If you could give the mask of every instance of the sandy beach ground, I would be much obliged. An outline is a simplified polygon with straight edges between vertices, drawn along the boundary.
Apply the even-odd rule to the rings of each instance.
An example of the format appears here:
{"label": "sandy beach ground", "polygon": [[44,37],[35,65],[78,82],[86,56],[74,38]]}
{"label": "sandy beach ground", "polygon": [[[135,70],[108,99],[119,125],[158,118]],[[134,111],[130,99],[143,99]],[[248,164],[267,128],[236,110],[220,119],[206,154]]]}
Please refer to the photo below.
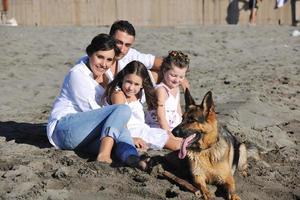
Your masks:
{"label": "sandy beach ground", "polygon": [[[169,50],[182,50],[191,57],[191,67],[188,77],[190,81],[192,94],[197,101],[201,101],[207,91],[212,90],[219,120],[242,141],[256,145],[261,154],[261,160],[249,159],[249,176],[245,178],[236,173],[237,191],[243,200],[258,200],[300,199],[300,151],[300,37],[292,37],[291,33],[297,27],[283,26],[202,26],[198,27],[152,28],[138,28],[135,46],[138,50],[160,56],[166,55]],[[55,150],[47,141],[45,126],[53,102],[58,93],[65,74],[80,56],[84,54],[85,47],[96,34],[109,31],[109,27],[53,27],[49,28],[33,27],[1,27],[0,29],[0,189],[0,199],[106,199],[110,200],[121,199],[197,199],[194,195],[163,178],[157,172],[149,174],[116,164],[111,166],[91,161],[88,157],[69,151]],[[156,154],[162,155],[166,152],[156,152]],[[209,187],[213,191],[215,187]]]}

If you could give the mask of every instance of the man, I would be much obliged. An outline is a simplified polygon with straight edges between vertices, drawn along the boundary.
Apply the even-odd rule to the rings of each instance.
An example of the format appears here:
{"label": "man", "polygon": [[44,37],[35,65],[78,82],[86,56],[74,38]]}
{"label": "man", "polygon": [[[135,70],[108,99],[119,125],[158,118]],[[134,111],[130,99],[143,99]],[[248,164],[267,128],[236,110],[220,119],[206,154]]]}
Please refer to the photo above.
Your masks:
{"label": "man", "polygon": [[262,2],[262,0],[249,0],[249,7],[250,11],[249,22],[250,25],[256,25],[256,21],[258,6],[258,1]]}
{"label": "man", "polygon": [[[141,62],[146,66],[148,70],[151,70],[151,74],[152,82],[155,83],[157,82],[158,74],[159,69],[163,59],[150,54],[144,54],[132,48],[135,38],[135,30],[132,24],[127,21],[123,20],[118,20],[113,23],[110,30],[109,34],[114,37],[120,50],[120,54],[117,58],[117,60],[107,72],[106,74],[110,81],[114,78],[115,74],[125,67],[128,63],[134,60],[137,60]],[[79,64],[80,61],[84,61],[89,57],[85,56],[80,59]]]}

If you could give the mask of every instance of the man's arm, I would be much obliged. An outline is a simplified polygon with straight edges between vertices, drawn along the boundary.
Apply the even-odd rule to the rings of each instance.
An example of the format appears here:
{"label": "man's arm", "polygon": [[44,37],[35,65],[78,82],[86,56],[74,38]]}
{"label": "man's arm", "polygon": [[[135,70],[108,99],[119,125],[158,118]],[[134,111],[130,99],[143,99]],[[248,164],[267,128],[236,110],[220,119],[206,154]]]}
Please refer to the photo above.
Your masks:
{"label": "man's arm", "polygon": [[154,86],[158,83],[158,79],[159,73],[163,59],[159,57],[155,57],[153,65],[151,69],[150,70],[152,76],[151,79],[154,85]]}
{"label": "man's arm", "polygon": [[158,72],[160,70],[162,62],[163,62],[163,59],[160,57],[155,57],[153,67],[152,65],[151,71],[155,71]]}

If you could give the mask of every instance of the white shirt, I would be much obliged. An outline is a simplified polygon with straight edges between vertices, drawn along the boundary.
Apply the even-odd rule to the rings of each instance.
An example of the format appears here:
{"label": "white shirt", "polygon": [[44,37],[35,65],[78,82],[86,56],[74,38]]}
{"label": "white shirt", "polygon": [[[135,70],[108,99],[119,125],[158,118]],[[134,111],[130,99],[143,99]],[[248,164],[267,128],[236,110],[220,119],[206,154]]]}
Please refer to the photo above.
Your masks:
{"label": "white shirt", "polygon": [[[129,106],[131,110],[132,111],[131,116],[127,124],[127,127],[132,138],[141,138],[149,147],[149,148],[157,150],[163,149],[169,138],[169,136],[167,132],[163,129],[159,128],[152,128],[145,123],[145,114],[143,108],[143,106],[140,100],[138,100],[128,103],[126,100],[125,104]],[[105,106],[109,105],[105,99],[104,103],[104,107]]]}
{"label": "white shirt", "polygon": [[56,125],[57,121],[68,114],[88,111],[96,109],[101,108],[100,104],[101,98],[104,93],[105,89],[94,80],[93,75],[89,68],[82,62],[74,66],[65,77],[61,90],[60,95],[56,99],[53,106],[48,122],[47,129],[47,133],[49,140],[51,144],[58,148],[52,139],[52,135]]}

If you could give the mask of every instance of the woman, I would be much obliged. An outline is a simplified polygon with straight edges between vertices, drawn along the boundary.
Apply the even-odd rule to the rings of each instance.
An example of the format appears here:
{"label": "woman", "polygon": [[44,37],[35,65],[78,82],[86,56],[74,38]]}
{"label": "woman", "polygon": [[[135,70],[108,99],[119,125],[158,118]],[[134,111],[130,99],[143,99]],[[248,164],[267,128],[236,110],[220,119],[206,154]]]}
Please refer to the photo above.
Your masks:
{"label": "woman", "polygon": [[115,40],[110,36],[106,34],[99,34],[92,40],[90,45],[85,49],[89,59],[74,66],[65,77],[60,94],[54,103],[52,111],[48,122],[47,133],[50,143],[59,149],[76,150],[98,155],[97,156],[97,161],[111,163],[111,151],[115,143],[115,153],[117,158],[131,166],[146,169],[146,163],[140,160],[138,153],[128,132],[125,127],[130,117],[131,112],[128,106],[124,105],[114,105],[102,108],[99,104],[108,81],[104,74],[112,65],[115,60],[115,56],[119,53]]}

